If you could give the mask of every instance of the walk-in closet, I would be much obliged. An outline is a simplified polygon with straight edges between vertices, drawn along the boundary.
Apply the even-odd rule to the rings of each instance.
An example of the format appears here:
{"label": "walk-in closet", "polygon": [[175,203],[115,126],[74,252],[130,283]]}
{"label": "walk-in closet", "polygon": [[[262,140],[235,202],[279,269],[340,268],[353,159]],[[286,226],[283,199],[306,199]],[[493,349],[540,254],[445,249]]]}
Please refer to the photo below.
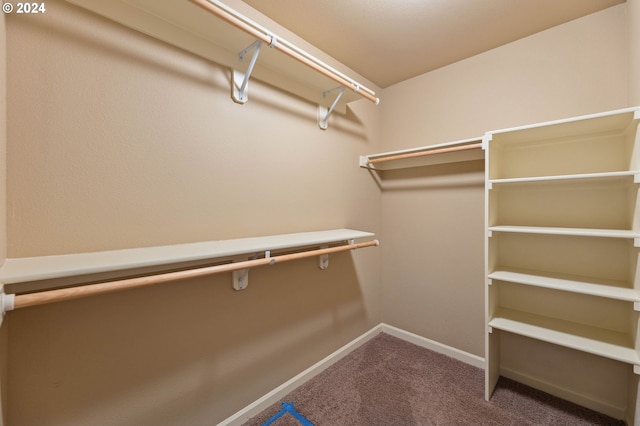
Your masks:
{"label": "walk-in closet", "polygon": [[4,1],[0,28],[0,425],[155,425],[524,424],[640,424],[640,198],[640,0],[535,0],[367,1],[331,2],[304,0],[47,0],[28,3]]}

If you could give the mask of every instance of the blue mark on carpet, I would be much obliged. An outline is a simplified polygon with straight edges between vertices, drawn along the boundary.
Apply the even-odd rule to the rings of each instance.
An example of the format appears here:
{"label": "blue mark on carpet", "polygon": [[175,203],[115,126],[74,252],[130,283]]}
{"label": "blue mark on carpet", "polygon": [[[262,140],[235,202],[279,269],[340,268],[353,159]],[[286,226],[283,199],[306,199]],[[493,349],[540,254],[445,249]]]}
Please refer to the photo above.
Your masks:
{"label": "blue mark on carpet", "polygon": [[270,425],[279,418],[287,413],[291,414],[294,418],[298,420],[303,426],[313,426],[313,424],[301,414],[297,412],[294,408],[293,402],[289,403],[285,402],[282,402],[283,409],[281,410],[264,423],[262,426],[266,426]]}

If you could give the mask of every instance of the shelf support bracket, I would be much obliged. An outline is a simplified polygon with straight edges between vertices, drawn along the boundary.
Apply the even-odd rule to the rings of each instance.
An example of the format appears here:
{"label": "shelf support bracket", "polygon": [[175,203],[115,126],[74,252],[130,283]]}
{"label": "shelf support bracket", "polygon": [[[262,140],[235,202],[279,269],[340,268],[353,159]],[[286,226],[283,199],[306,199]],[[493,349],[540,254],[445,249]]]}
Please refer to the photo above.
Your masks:
{"label": "shelf support bracket", "polygon": [[[318,265],[321,270],[324,270],[328,268],[329,264],[329,254],[326,254],[318,256]],[[323,245],[319,248],[324,249],[325,249],[329,247],[328,245]]]}
{"label": "shelf support bracket", "polygon": [[232,287],[236,290],[245,290],[248,285],[249,272],[249,268],[232,271]]}
{"label": "shelf support bracket", "polygon": [[332,104],[328,109],[322,105],[318,105],[318,125],[322,130],[326,130],[328,127],[328,120],[333,111],[335,107],[338,103],[345,90],[345,86],[338,86],[334,88],[327,90],[322,93],[323,98],[326,98],[328,94],[332,92],[337,90],[339,91],[335,99]]}
{"label": "shelf support bracket", "polygon": [[237,103],[243,104],[247,102],[248,98],[247,92],[249,79],[253,70],[259,54],[262,44],[261,40],[257,40],[239,53],[239,58],[242,62],[252,49],[254,51],[246,71],[243,73],[233,68],[232,83],[232,99]]}
{"label": "shelf support bracket", "polygon": [[[232,287],[236,290],[244,290],[248,286],[249,270],[251,268],[245,268],[241,269],[232,271]],[[265,259],[270,259],[271,255],[270,250],[265,250],[264,255]],[[241,262],[248,260],[244,258],[240,258],[232,261],[232,263]],[[257,260],[259,253],[256,253],[251,260]],[[275,263],[275,259],[271,259],[269,265],[273,265]]]}
{"label": "shelf support bracket", "polygon": [[[248,285],[249,275],[249,268],[245,268],[232,271],[232,285],[233,289],[237,290],[237,291],[246,289]],[[248,260],[245,258],[240,258],[232,261],[232,263],[242,262]],[[253,259],[257,259],[257,252],[253,258]]]}
{"label": "shelf support bracket", "polygon": [[14,304],[15,294],[5,294],[4,289],[4,285],[0,283],[0,327],[2,324],[5,313],[14,309]]}

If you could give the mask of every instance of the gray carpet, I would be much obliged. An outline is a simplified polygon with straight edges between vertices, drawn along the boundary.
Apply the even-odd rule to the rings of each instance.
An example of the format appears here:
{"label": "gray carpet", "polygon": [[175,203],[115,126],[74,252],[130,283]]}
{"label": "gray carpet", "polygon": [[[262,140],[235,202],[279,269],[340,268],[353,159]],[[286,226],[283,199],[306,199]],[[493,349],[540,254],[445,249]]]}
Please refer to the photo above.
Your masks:
{"label": "gray carpet", "polygon": [[[366,425],[370,426],[449,425],[624,425],[624,423],[501,377],[491,401],[484,401],[484,371],[477,368],[386,334],[380,334],[282,399],[282,402],[293,402],[295,410],[315,425],[326,426]],[[246,426],[261,425],[283,408],[278,402],[247,422]],[[272,422],[272,426],[297,426],[301,424],[289,412]]]}

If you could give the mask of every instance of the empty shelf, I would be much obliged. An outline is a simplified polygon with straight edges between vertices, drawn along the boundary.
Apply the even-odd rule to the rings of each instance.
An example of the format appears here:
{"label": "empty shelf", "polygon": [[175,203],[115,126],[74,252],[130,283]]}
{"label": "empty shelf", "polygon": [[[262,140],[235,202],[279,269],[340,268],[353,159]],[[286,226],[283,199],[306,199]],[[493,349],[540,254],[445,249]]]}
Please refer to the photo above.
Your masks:
{"label": "empty shelf", "polygon": [[524,312],[500,308],[494,318],[489,321],[488,325],[494,328],[589,353],[634,365],[640,365],[640,358],[631,343],[630,335],[618,332]]}
{"label": "empty shelf", "polygon": [[626,283],[602,280],[602,283],[590,281],[585,277],[566,275],[559,275],[553,276],[534,271],[517,271],[501,269],[493,272],[488,275],[489,279],[534,286],[607,298],[631,302],[640,302],[640,294],[635,289],[624,287]]}
{"label": "empty shelf", "polygon": [[553,227],[516,226],[502,225],[500,226],[492,226],[488,228],[489,231],[496,232],[526,233],[533,234],[561,235],[572,236],[599,237],[630,239],[638,238],[640,237],[640,233],[630,230],[608,229],[575,228]]}
{"label": "empty shelf", "polygon": [[606,181],[619,179],[620,180],[635,180],[636,176],[640,175],[640,171],[636,170],[632,171],[620,171],[596,173],[570,174],[566,175],[539,176],[501,179],[491,179],[487,181],[491,185],[502,185],[507,184],[530,183],[552,182],[563,181]]}

